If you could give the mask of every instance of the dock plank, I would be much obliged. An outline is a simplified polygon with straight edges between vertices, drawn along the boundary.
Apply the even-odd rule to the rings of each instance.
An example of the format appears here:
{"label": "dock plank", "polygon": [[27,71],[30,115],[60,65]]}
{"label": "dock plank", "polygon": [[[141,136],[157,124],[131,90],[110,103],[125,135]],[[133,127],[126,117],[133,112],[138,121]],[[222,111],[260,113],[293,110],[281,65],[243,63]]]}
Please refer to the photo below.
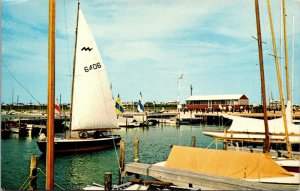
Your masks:
{"label": "dock plank", "polygon": [[133,162],[125,165],[125,172],[128,173],[138,174],[152,177],[159,180],[167,182],[171,182],[175,185],[182,186],[197,188],[219,189],[226,190],[299,190],[299,185],[264,184],[265,183],[247,181],[231,178],[217,176],[201,173],[195,173],[197,172],[179,170],[171,168],[168,168],[156,165]]}

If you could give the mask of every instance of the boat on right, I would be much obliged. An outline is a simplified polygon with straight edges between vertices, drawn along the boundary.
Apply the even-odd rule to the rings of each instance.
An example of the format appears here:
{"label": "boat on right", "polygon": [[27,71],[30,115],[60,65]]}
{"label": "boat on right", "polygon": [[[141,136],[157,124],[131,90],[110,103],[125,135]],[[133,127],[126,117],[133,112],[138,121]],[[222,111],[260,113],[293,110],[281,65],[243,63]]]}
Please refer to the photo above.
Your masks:
{"label": "boat on right", "polygon": [[[230,141],[234,143],[249,144],[255,146],[259,145],[263,145],[265,139],[265,135],[264,120],[260,119],[250,118],[230,115],[228,114],[223,114],[222,116],[228,119],[231,119],[232,121],[231,125],[228,130],[221,131],[211,130],[204,130],[202,133],[213,138],[217,140],[223,140]],[[272,148],[280,150],[280,149],[284,149],[286,143],[284,126],[283,125],[283,119],[281,116],[280,118],[268,120],[269,128],[269,137],[270,143]],[[292,123],[291,110],[291,106],[288,104],[286,108],[287,118],[287,124],[289,140],[293,151],[299,151],[300,139],[300,126]]]}
{"label": "boat on right", "polygon": [[[281,106],[281,117],[277,119],[268,120],[265,99],[265,92],[264,88],[265,84],[264,79],[263,62],[263,58],[261,42],[261,37],[258,38],[259,52],[259,58],[261,63],[262,97],[264,101],[263,105],[264,109],[264,120],[242,117],[237,116],[223,115],[223,117],[233,120],[229,129],[223,132],[209,131],[203,131],[203,134],[217,139],[221,139],[225,142],[228,141],[235,142],[248,143],[253,145],[260,144],[267,148],[269,144],[270,146],[277,150],[281,149],[285,146],[289,158],[291,158],[291,150],[299,151],[300,137],[300,125],[293,123],[292,114],[292,104],[289,78],[288,51],[286,32],[286,18],[285,0],[282,0],[282,15],[284,27],[285,62],[286,84],[286,108],[283,96],[283,90],[281,72],[279,68],[276,44],[271,9],[270,1],[268,0],[268,10],[270,21],[270,26],[272,37],[272,42],[274,54],[280,100]],[[257,19],[257,26],[258,36],[260,36],[259,12],[258,10],[256,15]]]}

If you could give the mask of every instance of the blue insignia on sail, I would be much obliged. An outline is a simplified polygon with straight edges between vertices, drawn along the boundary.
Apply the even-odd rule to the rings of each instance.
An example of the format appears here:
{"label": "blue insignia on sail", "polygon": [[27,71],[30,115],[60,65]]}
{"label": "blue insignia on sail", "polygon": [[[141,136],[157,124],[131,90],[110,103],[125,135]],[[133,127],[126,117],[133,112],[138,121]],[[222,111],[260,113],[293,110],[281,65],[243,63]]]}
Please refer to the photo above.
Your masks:
{"label": "blue insignia on sail", "polygon": [[142,98],[142,95],[140,91],[140,95],[138,103],[137,112],[144,112],[144,104],[145,104]]}

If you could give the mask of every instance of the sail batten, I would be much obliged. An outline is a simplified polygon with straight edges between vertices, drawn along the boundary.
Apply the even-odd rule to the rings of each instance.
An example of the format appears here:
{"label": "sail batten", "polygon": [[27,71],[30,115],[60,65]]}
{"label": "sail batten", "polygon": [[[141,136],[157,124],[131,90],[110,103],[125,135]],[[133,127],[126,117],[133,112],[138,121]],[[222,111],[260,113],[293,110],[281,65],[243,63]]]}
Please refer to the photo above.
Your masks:
{"label": "sail batten", "polygon": [[75,62],[74,84],[72,112],[72,123],[71,130],[97,130],[118,128],[117,118],[114,109],[114,102],[110,88],[110,83],[107,75],[106,68],[98,49],[93,35],[86,21],[82,11],[79,9],[78,21],[77,42]]}

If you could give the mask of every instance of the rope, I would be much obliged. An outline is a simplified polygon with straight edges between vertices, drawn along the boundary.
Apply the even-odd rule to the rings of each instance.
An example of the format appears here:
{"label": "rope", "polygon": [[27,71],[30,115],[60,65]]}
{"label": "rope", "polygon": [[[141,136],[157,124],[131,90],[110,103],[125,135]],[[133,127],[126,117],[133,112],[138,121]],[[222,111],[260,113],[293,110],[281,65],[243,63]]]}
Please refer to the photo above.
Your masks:
{"label": "rope", "polygon": [[29,177],[27,177],[27,178],[20,188],[19,189],[19,190],[23,190],[27,187],[24,185],[28,184]]}
{"label": "rope", "polygon": [[205,148],[209,148],[216,140],[214,140]]}
{"label": "rope", "polygon": [[[65,189],[56,183],[54,181],[54,185],[55,185],[61,189],[61,190],[65,190]],[[36,168],[43,174],[46,178],[46,174],[39,168]]]}
{"label": "rope", "polygon": [[[114,139],[114,137],[112,133],[112,129],[111,128],[111,132],[113,140],[114,147],[117,160],[117,164],[118,162],[119,164],[119,159],[117,151],[116,146]],[[118,164],[118,166],[120,174],[122,173],[120,165]]]}
{"label": "rope", "polygon": [[33,96],[29,90],[18,81],[10,71],[6,65],[3,61],[2,59],[2,62],[7,71],[12,78],[26,91],[40,106],[42,104]]}

